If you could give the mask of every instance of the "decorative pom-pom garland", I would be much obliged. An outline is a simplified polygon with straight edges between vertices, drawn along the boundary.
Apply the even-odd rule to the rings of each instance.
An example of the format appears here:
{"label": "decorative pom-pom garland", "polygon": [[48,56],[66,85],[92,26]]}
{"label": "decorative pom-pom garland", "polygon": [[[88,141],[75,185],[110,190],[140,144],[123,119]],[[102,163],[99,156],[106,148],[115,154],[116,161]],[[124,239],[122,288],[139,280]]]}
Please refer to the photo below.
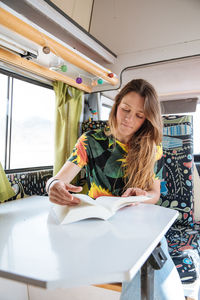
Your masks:
{"label": "decorative pom-pom garland", "polygon": [[81,77],[77,77],[76,79],[76,83],[81,84],[82,82],[82,78]]}

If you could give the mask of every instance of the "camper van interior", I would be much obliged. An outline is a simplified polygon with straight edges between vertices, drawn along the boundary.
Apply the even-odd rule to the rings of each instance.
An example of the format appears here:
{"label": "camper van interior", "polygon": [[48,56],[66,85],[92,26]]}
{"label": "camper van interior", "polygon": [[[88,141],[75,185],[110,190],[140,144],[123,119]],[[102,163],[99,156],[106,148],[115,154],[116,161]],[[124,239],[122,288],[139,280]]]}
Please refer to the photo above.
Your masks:
{"label": "camper van interior", "polygon": [[[200,124],[200,2],[196,0],[108,0],[23,0],[19,1],[3,0],[0,5],[0,186],[0,300],[34,300],[95,299],[116,300],[120,299],[123,281],[132,279],[140,269],[145,273],[141,290],[141,299],[154,300],[153,282],[149,283],[150,271],[143,268],[155,252],[157,245],[165,234],[168,244],[169,252],[179,274],[184,292],[185,300],[200,300],[200,272]],[[156,88],[161,107],[163,126],[163,153],[166,175],[161,184],[161,197],[157,205],[141,205],[122,210],[111,221],[87,220],[68,225],[58,226],[49,215],[50,203],[46,189],[46,182],[59,171],[69,156],[77,140],[83,132],[106,126],[116,95],[131,79],[145,79]],[[85,183],[85,172],[77,182]],[[132,220],[131,215],[137,212],[139,217]],[[71,257],[65,257],[65,253],[70,253]],[[145,279],[149,286],[143,286]]]}

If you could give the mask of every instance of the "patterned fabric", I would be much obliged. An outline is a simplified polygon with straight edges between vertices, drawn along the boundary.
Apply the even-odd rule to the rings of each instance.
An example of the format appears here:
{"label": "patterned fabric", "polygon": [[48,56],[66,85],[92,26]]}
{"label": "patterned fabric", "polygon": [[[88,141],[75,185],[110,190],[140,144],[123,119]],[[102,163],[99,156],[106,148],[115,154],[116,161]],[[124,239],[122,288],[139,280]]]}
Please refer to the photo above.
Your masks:
{"label": "patterned fabric", "polygon": [[87,121],[82,122],[81,127],[81,134],[90,130],[104,128],[107,126],[107,121],[95,121],[92,119]]}
{"label": "patterned fabric", "polygon": [[45,188],[46,182],[49,178],[53,176],[53,170],[44,170],[42,171],[19,173],[7,174],[8,179],[11,184],[12,187],[15,192],[15,196],[9,199],[9,200],[13,200],[34,195],[45,195],[46,193]]}
{"label": "patterned fabric", "polygon": [[163,119],[164,126],[163,131],[163,148],[166,176],[165,181],[161,182],[161,194],[160,205],[178,210],[179,214],[179,218],[166,234],[170,254],[173,260],[181,279],[182,283],[187,284],[195,282],[199,275],[200,235],[199,224],[193,224],[193,183],[192,179],[193,169],[193,141],[192,137],[193,133],[192,122],[192,116],[184,115],[186,116],[164,116]]}
{"label": "patterned fabric", "polygon": [[[93,198],[104,195],[113,195],[120,196],[122,195],[125,181],[124,171],[123,168],[126,164],[126,158],[128,150],[128,146],[116,140],[111,136],[106,136],[104,129],[98,129],[89,131],[83,134],[79,139],[73,150],[72,154],[68,160],[76,164],[82,169],[85,165],[86,171],[86,177],[88,182],[89,192],[89,196]],[[157,161],[155,169],[155,179],[162,179],[162,170],[163,166],[161,160],[162,154],[162,150],[159,145],[157,153]]]}
{"label": "patterned fabric", "polygon": [[193,222],[193,183],[192,179],[193,167],[193,150],[192,127],[192,116],[187,115],[185,116],[164,116],[163,119],[164,123],[163,134],[163,143],[162,141],[166,175],[165,180],[161,182],[161,197],[159,205],[175,209],[179,211],[179,216],[176,222],[178,224],[187,225]]}
{"label": "patterned fabric", "polygon": [[199,263],[200,249],[200,227],[197,223],[188,227],[178,225],[171,227],[169,231],[167,232],[166,237],[168,242],[169,252],[174,262],[179,273],[181,279],[184,284],[194,283],[199,275],[200,261]]}

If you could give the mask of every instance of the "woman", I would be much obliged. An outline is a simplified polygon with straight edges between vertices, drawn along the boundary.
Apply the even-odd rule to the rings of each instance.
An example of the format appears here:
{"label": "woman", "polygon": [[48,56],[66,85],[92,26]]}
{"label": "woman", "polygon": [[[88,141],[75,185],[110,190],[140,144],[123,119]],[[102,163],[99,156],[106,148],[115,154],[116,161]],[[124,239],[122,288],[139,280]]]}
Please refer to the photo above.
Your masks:
{"label": "woman", "polygon": [[[109,126],[105,129],[93,130],[86,133],[81,136],[74,148],[71,156],[55,177],[48,180],[47,185],[47,190],[49,195],[50,201],[62,205],[76,205],[81,201],[69,192],[80,192],[83,188],[69,184],[72,180],[81,170],[85,166],[89,190],[88,195],[95,199],[99,196],[108,195],[122,196],[124,197],[134,195],[150,195],[152,198],[144,202],[154,204],[159,200],[160,194],[160,179],[162,179],[162,150],[160,145],[162,138],[162,124],[159,101],[155,90],[151,84],[141,79],[137,79],[129,82],[117,95],[109,117]],[[168,259],[164,266],[161,270],[155,272],[155,292],[157,299],[173,300],[176,294],[176,300],[184,300],[183,291],[179,276],[171,259],[168,253],[166,240],[162,239],[162,247]],[[139,299],[140,290],[136,285],[140,274],[137,274],[132,281],[123,283],[121,299]],[[171,288],[175,286],[175,290]]]}

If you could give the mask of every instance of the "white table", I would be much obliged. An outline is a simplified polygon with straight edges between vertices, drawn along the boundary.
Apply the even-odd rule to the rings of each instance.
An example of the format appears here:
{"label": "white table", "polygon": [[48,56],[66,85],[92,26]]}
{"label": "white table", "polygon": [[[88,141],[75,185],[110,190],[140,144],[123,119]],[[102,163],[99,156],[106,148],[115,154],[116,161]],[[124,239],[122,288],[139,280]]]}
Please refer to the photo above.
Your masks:
{"label": "white table", "polygon": [[154,205],[142,204],[136,206],[124,208],[117,212],[116,215],[107,221],[93,219],[81,221],[73,224],[59,226],[51,214],[49,214],[51,204],[46,196],[32,196],[30,197],[10,202],[0,205],[0,277],[11,279],[40,287],[48,288],[67,287],[115,282],[120,282],[131,279],[141,267],[167,231],[176,219],[178,214],[175,210],[169,209]]}

